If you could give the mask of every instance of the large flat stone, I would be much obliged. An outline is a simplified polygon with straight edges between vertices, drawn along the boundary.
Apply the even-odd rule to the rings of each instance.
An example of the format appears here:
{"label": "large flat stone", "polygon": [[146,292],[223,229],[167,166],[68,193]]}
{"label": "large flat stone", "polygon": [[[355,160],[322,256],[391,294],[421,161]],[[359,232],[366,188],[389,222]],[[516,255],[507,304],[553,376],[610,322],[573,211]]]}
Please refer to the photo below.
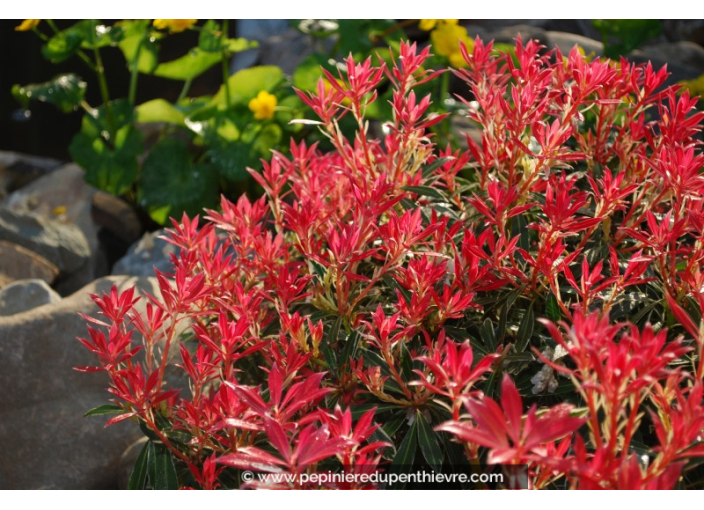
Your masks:
{"label": "large flat stone", "polygon": [[99,280],[59,302],[0,319],[0,359],[4,360],[0,374],[0,489],[86,489],[117,488],[120,456],[141,434],[137,426],[129,421],[105,428],[106,417],[82,417],[87,410],[107,402],[112,397],[106,390],[109,381],[104,373],[83,373],[73,370],[74,366],[96,365],[95,357],[77,341],[77,336],[86,336],[86,322],[77,314],[81,312],[97,317],[97,308],[87,294],[107,292],[114,283],[121,289],[136,285],[139,290],[160,295],[155,278],[128,278],[108,277]]}

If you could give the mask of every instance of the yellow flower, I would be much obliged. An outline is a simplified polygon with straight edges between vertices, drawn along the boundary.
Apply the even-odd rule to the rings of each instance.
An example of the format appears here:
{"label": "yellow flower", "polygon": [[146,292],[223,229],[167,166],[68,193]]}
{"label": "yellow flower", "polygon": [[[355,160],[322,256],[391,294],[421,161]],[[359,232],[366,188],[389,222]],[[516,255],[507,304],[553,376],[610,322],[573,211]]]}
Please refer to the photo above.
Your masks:
{"label": "yellow flower", "polygon": [[182,32],[190,27],[195,24],[199,20],[195,19],[154,19],[153,26],[159,29],[163,30],[168,29],[171,33],[175,33]]}
{"label": "yellow flower", "polygon": [[458,42],[462,41],[470,54],[474,47],[474,41],[468,36],[467,29],[461,25],[441,24],[430,33],[434,51],[439,55],[444,56],[449,58],[453,65],[457,66],[462,60]]}
{"label": "yellow flower", "polygon": [[[333,87],[329,80],[327,78],[323,77],[322,79],[323,81],[326,93],[330,91]],[[342,101],[341,104],[345,106],[349,106],[351,103],[351,99],[350,101],[349,97],[345,97]],[[334,80],[345,89],[345,84],[341,79],[337,78]]]}
{"label": "yellow flower", "polygon": [[15,27],[15,31],[29,31],[33,29],[38,26],[41,20],[39,19],[25,19],[19,26]]}
{"label": "yellow flower", "polygon": [[249,103],[248,107],[254,114],[255,119],[261,120],[270,119],[274,116],[277,101],[277,97],[263,90],[258,93],[257,97],[252,99]]}
{"label": "yellow flower", "polygon": [[428,31],[433,30],[436,26],[440,25],[445,24],[457,25],[459,21],[458,19],[421,19],[419,23],[419,27],[421,30]]}
{"label": "yellow flower", "polygon": [[448,58],[451,66],[458,68],[466,67],[467,65],[460,51],[451,54]]}

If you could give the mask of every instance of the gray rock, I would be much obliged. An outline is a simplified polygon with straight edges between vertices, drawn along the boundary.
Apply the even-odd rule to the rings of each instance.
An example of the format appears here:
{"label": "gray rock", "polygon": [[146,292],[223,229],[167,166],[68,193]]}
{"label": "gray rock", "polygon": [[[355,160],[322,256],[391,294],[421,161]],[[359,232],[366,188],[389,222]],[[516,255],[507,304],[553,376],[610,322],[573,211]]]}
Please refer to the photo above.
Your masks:
{"label": "gray rock", "polygon": [[662,31],[666,38],[671,41],[688,40],[700,44],[704,43],[704,20],[700,19],[684,19],[674,20],[661,20]]}
{"label": "gray rock", "polygon": [[108,383],[104,373],[84,373],[75,371],[72,367],[96,364],[95,356],[77,342],[76,337],[86,335],[86,321],[79,316],[78,311],[97,317],[97,308],[87,294],[108,292],[114,283],[122,290],[136,285],[140,293],[147,292],[159,295],[156,278],[124,278],[108,277],[96,281],[73,295],[53,304],[8,317],[0,317],[0,357],[3,361],[0,380],[0,489],[86,489],[117,488],[119,460],[126,448],[141,436],[138,427],[129,420],[104,429],[106,417],[82,417],[87,410],[107,402],[111,395],[105,391]]}
{"label": "gray rock", "polygon": [[545,30],[552,31],[556,31],[582,35],[595,40],[601,40],[601,34],[593,25],[592,20],[586,19],[569,20],[565,19],[553,19],[548,21],[543,27]]}
{"label": "gray rock", "polygon": [[53,264],[34,252],[14,243],[4,241],[0,241],[0,289],[15,281],[29,279],[40,279],[49,284],[53,283],[59,273],[59,269]]}
{"label": "gray rock", "polygon": [[680,62],[673,60],[668,61],[657,58],[643,50],[635,50],[626,57],[630,62],[638,64],[644,64],[650,62],[656,71],[666,65],[669,75],[664,86],[674,85],[683,80],[692,80],[704,73],[704,69],[692,67],[685,65]]}
{"label": "gray rock", "polygon": [[108,193],[101,191],[97,191],[92,198],[92,206],[91,213],[94,223],[103,228],[119,239],[128,244],[136,242],[140,237],[142,230],[141,224],[137,215],[133,208],[125,201]]}
{"label": "gray rock", "polygon": [[232,58],[230,69],[233,73],[256,64],[263,65],[275,65],[281,67],[286,75],[291,75],[305,58],[314,53],[329,54],[333,47],[334,41],[333,37],[323,38],[315,38],[292,27],[287,19],[243,19],[237,21],[237,34],[250,40],[258,41],[258,47],[234,54]]}
{"label": "gray rock", "polygon": [[488,29],[505,28],[512,28],[519,25],[532,27],[543,28],[549,24],[551,20],[545,19],[487,19],[483,20],[472,20],[471,23]]}
{"label": "gray rock", "polygon": [[547,45],[549,49],[557,47],[565,55],[569,54],[573,47],[576,45],[584,49],[587,55],[593,53],[598,56],[602,56],[604,53],[603,43],[587,37],[580,35],[565,32],[553,31],[546,32],[547,38]]}
{"label": "gray rock", "polygon": [[22,246],[37,253],[58,267],[62,274],[67,275],[84,267],[89,263],[91,252],[87,241],[82,231],[74,225],[51,220],[34,214],[15,212],[0,208],[0,240],[11,242]]}
{"label": "gray rock", "polygon": [[165,234],[164,229],[150,233],[146,233],[137,243],[130,247],[126,255],[115,264],[112,271],[112,275],[154,276],[154,269],[168,272],[172,271],[171,254],[177,254],[179,248],[158,237]]}
{"label": "gray rock", "polygon": [[261,43],[258,47],[234,54],[231,61],[230,69],[231,73],[250,67],[258,63],[268,63],[262,59],[261,44],[268,40],[270,37],[282,34],[290,29],[287,20],[281,19],[242,19],[236,21],[236,27],[238,36]]}
{"label": "gray rock", "polygon": [[71,274],[68,279],[64,278],[61,285],[63,293],[70,293],[76,290],[108,272],[107,262],[101,250],[98,235],[99,226],[94,221],[92,215],[92,200],[97,191],[84,182],[84,170],[74,164],[67,164],[25,186],[11,194],[1,202],[3,207],[18,213],[29,213],[57,223],[77,226],[87,241],[90,251],[90,260],[79,273]]}
{"label": "gray rock", "polygon": [[468,35],[473,38],[477,35],[486,43],[492,40],[499,43],[510,44],[514,44],[516,39],[519,34],[524,42],[535,38],[544,44],[547,38],[545,30],[537,26],[526,24],[518,24],[507,26],[484,26],[471,24],[467,26]]}
{"label": "gray rock", "polygon": [[55,303],[61,300],[61,297],[42,280],[38,279],[31,279],[18,281],[3,288],[0,292],[0,316],[8,316],[27,311],[48,304]]}
{"label": "gray rock", "polygon": [[32,156],[14,152],[0,151],[0,197],[26,185],[34,180],[51,172],[60,166],[61,162],[57,160]]}
{"label": "gray rock", "polygon": [[654,60],[675,64],[694,69],[700,74],[704,73],[704,48],[694,43],[687,41],[680,41],[678,42],[658,44],[645,46],[641,48],[642,53]]}

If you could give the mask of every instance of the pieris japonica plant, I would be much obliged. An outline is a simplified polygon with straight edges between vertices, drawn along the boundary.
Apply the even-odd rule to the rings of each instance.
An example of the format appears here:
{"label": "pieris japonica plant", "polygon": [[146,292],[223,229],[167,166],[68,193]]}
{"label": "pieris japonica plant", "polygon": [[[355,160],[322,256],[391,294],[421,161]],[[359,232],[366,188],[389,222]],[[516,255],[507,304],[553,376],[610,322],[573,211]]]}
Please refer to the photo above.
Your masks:
{"label": "pieris japonica plant", "polygon": [[[518,39],[510,56],[477,39],[471,52],[461,45],[464,64],[459,70],[430,70],[424,65],[432,50],[403,43],[391,66],[349,58],[339,76],[326,72],[316,91],[299,95],[320,120],[313,120],[335,149],[324,154],[315,145],[291,144],[289,157],[278,153],[252,174],[266,194],[256,201],[244,196],[200,217],[175,220],[168,239],[180,249],[171,274],[156,272],[161,296],[147,296],[140,315],[133,291],[94,296],[104,318],[92,319],[84,344],[100,361],[88,370],[107,372],[113,401],[96,412],[115,412],[108,425],[128,419],[138,423],[148,438],[130,481],[131,487],[246,488],[320,488],[299,478],[257,478],[240,483],[239,470],[279,474],[402,472],[419,467],[469,472],[495,465],[522,465],[521,485],[530,488],[670,488],[691,486],[702,479],[697,460],[704,455],[703,351],[704,272],[704,177],[698,136],[704,115],[695,110],[696,98],[664,86],[667,69],[584,57],[576,48],[567,56]],[[445,72],[451,72],[467,84],[466,113],[481,130],[481,141],[468,136],[466,151],[434,146],[430,128],[444,117],[427,113],[434,98],[417,96],[413,90]],[[381,87],[393,89],[392,115],[373,139],[365,114]],[[342,117],[354,118],[356,136],[347,139],[337,125]],[[374,488],[373,483],[333,481],[323,488]],[[167,370],[180,372],[184,383],[173,387],[165,377]]]}

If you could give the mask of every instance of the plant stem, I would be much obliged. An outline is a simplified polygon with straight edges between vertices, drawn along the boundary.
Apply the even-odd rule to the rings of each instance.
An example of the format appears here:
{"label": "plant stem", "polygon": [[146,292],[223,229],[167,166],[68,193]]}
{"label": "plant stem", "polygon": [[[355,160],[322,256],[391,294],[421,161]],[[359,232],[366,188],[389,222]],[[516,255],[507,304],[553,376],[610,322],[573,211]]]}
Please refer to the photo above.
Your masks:
{"label": "plant stem", "polygon": [[93,45],[96,67],[95,71],[98,79],[101,95],[105,109],[106,119],[108,126],[108,130],[111,143],[114,143],[115,131],[115,126],[111,108],[109,104],[110,98],[108,86],[104,68],[101,56],[95,40],[95,25],[92,25],[91,32],[91,41]]}
{"label": "plant stem", "polygon": [[177,104],[184,100],[186,97],[189,91],[192,81],[190,78],[185,81],[181,92],[176,102],[176,104]]}
{"label": "plant stem", "polygon": [[140,39],[131,62],[131,73],[129,90],[128,99],[130,105],[134,106],[135,104],[137,83],[139,74],[138,65],[140,54],[143,43],[146,36],[146,31]]}
{"label": "plant stem", "polygon": [[229,52],[225,45],[228,36],[229,26],[229,19],[224,19],[223,24],[221,37],[222,51],[222,56],[221,60],[223,79],[223,85],[225,90],[226,106],[228,110],[231,108],[231,98],[229,86]]}
{"label": "plant stem", "polygon": [[[449,95],[450,77],[450,73],[442,73],[440,81],[440,100],[439,109],[441,113],[445,108],[446,101]],[[449,138],[449,120],[447,118],[437,125],[438,132],[441,142],[447,142]]]}

